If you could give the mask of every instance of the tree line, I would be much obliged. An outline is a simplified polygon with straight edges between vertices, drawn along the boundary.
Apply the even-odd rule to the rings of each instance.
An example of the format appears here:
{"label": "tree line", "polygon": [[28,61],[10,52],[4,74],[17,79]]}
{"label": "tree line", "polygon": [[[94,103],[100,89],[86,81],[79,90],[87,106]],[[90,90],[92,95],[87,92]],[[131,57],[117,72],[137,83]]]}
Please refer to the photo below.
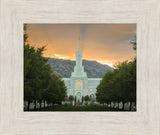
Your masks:
{"label": "tree line", "polygon": [[[105,74],[100,83],[97,87],[96,98],[100,103],[104,103],[109,104],[111,105],[111,101],[113,103],[120,103],[120,101],[123,105],[122,106],[122,110],[124,110],[124,106],[126,102],[130,102],[130,106],[129,109],[130,111],[132,107],[132,103],[134,103],[136,106],[136,57],[131,61],[125,61],[121,63],[116,64],[113,71],[110,71]],[[133,45],[133,49],[136,50],[136,36],[135,39],[130,43]]]}
{"label": "tree line", "polygon": [[27,110],[29,110],[30,104],[32,102],[34,102],[34,109],[36,109],[36,105],[38,101],[40,104],[40,109],[41,107],[42,100],[43,101],[45,106],[45,102],[55,104],[55,103],[59,104],[65,99],[66,95],[66,87],[61,77],[55,74],[51,68],[50,64],[47,63],[48,59],[47,59],[42,56],[44,49],[45,51],[45,46],[40,48],[36,48],[32,46],[30,46],[27,40],[28,39],[28,35],[26,33],[26,24],[24,27],[24,72],[24,101],[27,101],[28,105],[27,106]]}

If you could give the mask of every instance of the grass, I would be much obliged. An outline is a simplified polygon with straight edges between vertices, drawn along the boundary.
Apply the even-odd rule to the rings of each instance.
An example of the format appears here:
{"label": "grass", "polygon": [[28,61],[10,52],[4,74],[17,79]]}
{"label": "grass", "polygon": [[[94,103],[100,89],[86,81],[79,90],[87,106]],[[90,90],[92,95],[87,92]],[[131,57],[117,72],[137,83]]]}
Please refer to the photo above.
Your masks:
{"label": "grass", "polygon": [[123,110],[113,108],[109,108],[105,106],[90,105],[86,106],[71,106],[59,105],[55,105],[50,107],[44,108],[40,108],[42,109],[37,108],[36,110],[29,110],[32,111],[121,111]]}

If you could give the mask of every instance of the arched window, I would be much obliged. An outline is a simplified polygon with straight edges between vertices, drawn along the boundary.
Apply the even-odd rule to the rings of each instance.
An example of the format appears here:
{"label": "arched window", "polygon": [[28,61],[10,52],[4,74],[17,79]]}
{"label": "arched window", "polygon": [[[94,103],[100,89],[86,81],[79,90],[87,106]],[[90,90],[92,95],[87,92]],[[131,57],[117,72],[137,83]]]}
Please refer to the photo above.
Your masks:
{"label": "arched window", "polygon": [[81,93],[79,91],[77,94],[77,101],[80,102],[82,101]]}
{"label": "arched window", "polygon": [[77,90],[81,90],[82,86],[81,88],[81,81],[79,79],[76,83],[76,88]]}
{"label": "arched window", "polygon": [[91,94],[90,96],[90,100],[93,101],[94,101],[95,97],[94,94]]}

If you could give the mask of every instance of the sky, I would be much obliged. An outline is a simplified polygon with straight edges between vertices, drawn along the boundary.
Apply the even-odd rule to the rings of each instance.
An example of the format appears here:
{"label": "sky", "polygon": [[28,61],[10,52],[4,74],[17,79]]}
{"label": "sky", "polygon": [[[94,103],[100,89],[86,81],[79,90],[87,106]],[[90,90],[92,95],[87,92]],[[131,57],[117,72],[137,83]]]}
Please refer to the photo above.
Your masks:
{"label": "sky", "polygon": [[35,46],[37,48],[39,47],[46,46],[46,49],[43,54],[44,57],[49,57],[53,58],[66,59],[75,60],[76,58],[75,54],[78,48],[78,38],[80,34],[80,48],[82,52],[83,58],[83,59],[90,60],[94,60],[102,64],[106,64],[110,66],[112,66],[118,62],[122,62],[126,60],[130,60],[136,56],[136,52],[134,51],[132,46],[129,42],[134,39],[134,37],[136,34],[136,24],[27,24],[27,27],[28,41],[31,46]]}

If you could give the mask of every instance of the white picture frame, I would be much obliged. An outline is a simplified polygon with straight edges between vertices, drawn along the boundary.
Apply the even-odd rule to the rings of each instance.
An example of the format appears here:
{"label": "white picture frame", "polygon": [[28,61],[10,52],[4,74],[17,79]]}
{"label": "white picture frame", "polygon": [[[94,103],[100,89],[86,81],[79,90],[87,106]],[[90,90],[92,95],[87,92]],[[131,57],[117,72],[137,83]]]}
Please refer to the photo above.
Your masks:
{"label": "white picture frame", "polygon": [[[47,0],[43,1],[37,0],[1,0],[0,3],[0,77],[0,134],[3,135],[159,135],[160,133],[160,52],[160,0],[88,0],[82,1],[72,0]],[[137,112],[24,112],[23,109],[23,23],[137,23]]]}

